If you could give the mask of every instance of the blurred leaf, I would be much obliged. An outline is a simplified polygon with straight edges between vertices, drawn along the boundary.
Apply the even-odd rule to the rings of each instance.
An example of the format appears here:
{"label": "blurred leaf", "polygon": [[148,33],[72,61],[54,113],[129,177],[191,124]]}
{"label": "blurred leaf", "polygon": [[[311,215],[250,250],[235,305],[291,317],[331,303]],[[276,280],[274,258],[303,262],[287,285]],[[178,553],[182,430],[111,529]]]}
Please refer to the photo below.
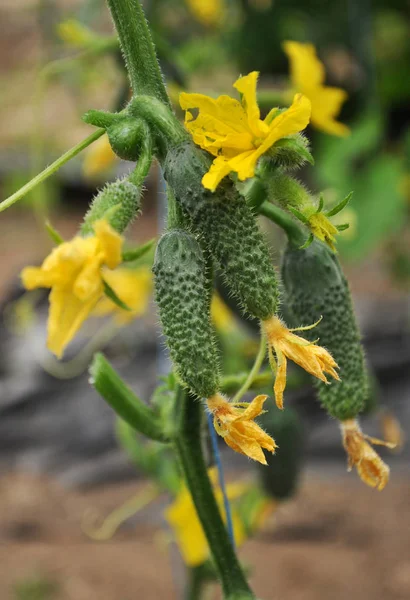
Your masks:
{"label": "blurred leaf", "polygon": [[361,258],[372,250],[389,236],[401,228],[406,214],[405,200],[400,191],[400,184],[403,174],[400,159],[392,156],[384,155],[376,158],[365,166],[348,185],[355,190],[355,197],[354,208],[358,218],[356,236],[352,239],[340,238],[339,247],[344,256],[349,259]]}

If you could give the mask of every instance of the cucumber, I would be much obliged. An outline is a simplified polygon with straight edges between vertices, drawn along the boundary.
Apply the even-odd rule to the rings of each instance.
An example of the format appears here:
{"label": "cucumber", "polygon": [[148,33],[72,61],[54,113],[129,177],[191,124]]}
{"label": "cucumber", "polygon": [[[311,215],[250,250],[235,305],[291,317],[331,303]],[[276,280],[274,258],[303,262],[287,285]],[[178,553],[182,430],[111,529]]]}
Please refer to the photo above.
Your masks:
{"label": "cucumber", "polygon": [[155,289],[160,318],[177,375],[181,382],[199,398],[209,398],[219,390],[219,362],[210,315],[210,294],[206,262],[200,245],[194,236],[181,229],[174,229],[164,234],[157,246],[153,269],[155,277]]}
{"label": "cucumber", "polygon": [[88,235],[93,233],[93,226],[95,222],[101,219],[107,219],[112,228],[119,233],[123,233],[126,228],[138,214],[141,209],[141,189],[133,184],[126,180],[120,180],[115,182],[107,184],[94,198],[89,209],[84,217],[84,221],[81,227],[81,235]]}
{"label": "cucumber", "polygon": [[288,245],[283,257],[282,266],[282,278],[288,307],[299,325],[310,325],[323,318],[317,326],[305,334],[308,339],[313,340],[319,337],[319,343],[328,350],[339,365],[339,373],[341,381],[333,381],[328,385],[315,379],[315,383],[321,403],[331,416],[342,421],[356,417],[364,408],[369,395],[368,377],[360,335],[353,309],[349,287],[337,257],[322,243],[316,240],[307,248],[301,250]]}
{"label": "cucumber", "polygon": [[269,466],[257,465],[259,475],[264,489],[267,494],[277,500],[282,500],[292,497],[296,490],[303,457],[303,428],[300,418],[294,409],[288,407],[285,411],[279,410],[271,401],[268,410],[257,420],[263,429],[274,438],[278,446],[275,455],[267,455],[266,459]]}
{"label": "cucumber", "polygon": [[277,278],[271,259],[269,249],[259,229],[254,215],[246,202],[227,177],[214,193],[204,188],[201,182],[203,175],[208,171],[213,158],[188,140],[168,150],[164,166],[164,175],[178,202],[187,216],[194,230],[199,233],[216,261],[225,279],[227,286],[245,312],[264,321],[276,313],[278,298]]}

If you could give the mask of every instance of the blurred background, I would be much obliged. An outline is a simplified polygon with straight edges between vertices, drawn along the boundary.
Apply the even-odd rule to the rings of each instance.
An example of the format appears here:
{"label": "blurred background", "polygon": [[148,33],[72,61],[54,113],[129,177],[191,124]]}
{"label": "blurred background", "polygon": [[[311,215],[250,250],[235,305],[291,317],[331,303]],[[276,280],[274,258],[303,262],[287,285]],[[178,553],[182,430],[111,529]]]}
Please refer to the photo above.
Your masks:
{"label": "blurred background", "polygon": [[[58,363],[46,349],[47,293],[23,291],[18,275],[26,264],[40,264],[53,245],[44,224],[47,219],[66,240],[74,235],[97,188],[131,170],[133,164],[115,159],[103,137],[0,217],[0,598],[22,600],[181,599],[186,573],[164,513],[169,497],[164,488],[139,512],[130,508],[101,533],[104,518],[136,494],[143,499],[150,470],[116,433],[114,413],[88,384],[87,368],[94,352],[101,348],[137,394],[147,401],[169,368],[146,275],[153,257],[149,254],[135,267],[141,273],[139,302],[130,321],[108,311],[90,320],[70,347],[64,363]],[[233,95],[232,84],[240,74],[260,70],[259,97],[262,112],[282,102],[292,87],[287,57],[281,45],[287,40],[314,44],[326,71],[326,84],[344,89],[348,95],[338,119],[352,130],[346,138],[328,134],[311,126],[307,131],[316,165],[302,170],[301,179],[316,194],[323,193],[326,203],[335,203],[354,190],[352,201],[339,217],[351,227],[339,236],[338,247],[351,287],[374,380],[372,397],[362,424],[367,433],[380,437],[391,434],[404,441],[410,425],[410,8],[409,0],[148,0],[144,3],[172,100],[177,111],[179,90]],[[299,423],[289,457],[292,480],[281,493],[245,459],[221,447],[228,480],[255,482],[279,506],[239,552],[249,568],[253,587],[260,598],[310,600],[404,600],[410,598],[410,451],[405,442],[399,453],[380,452],[392,468],[391,481],[382,494],[363,485],[355,473],[348,474],[338,428],[317,405],[309,382],[296,369],[291,374],[287,401]],[[93,131],[80,118],[88,108],[120,110],[129,98],[128,82],[104,0],[2,0],[0,7],[0,199],[4,199],[60,155]],[[249,369],[257,348],[257,332],[219,299],[213,310],[226,375]],[[147,181],[142,213],[127,237],[137,244],[158,236],[164,222],[164,186],[155,164]],[[277,265],[285,241],[280,231],[263,221]]]}

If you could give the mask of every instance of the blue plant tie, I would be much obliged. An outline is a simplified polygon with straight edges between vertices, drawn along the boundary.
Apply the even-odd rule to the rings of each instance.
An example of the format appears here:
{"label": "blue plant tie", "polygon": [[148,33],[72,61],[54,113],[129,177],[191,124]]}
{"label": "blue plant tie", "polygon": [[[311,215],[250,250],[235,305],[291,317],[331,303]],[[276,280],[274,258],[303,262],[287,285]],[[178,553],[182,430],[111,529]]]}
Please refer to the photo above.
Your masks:
{"label": "blue plant tie", "polygon": [[235,543],[234,536],[231,509],[226,490],[224,475],[218,444],[217,435],[213,423],[212,415],[207,410],[207,417],[215,463],[218,471],[219,485],[222,492],[227,525],[227,530],[233,547],[235,547]]}

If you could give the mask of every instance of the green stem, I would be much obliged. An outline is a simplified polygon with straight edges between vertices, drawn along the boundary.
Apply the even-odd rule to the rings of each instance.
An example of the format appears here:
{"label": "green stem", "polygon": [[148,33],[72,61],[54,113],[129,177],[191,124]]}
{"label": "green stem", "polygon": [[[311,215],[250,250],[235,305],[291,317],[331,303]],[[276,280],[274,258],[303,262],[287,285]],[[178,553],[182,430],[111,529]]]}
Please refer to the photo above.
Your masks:
{"label": "green stem", "polygon": [[177,428],[174,439],[175,449],[178,456],[187,486],[190,492],[210,548],[226,600],[254,600],[254,596],[250,589],[230,541],[216,502],[208,475],[202,449],[200,432],[203,409],[202,404],[179,388],[177,396]]}
{"label": "green stem", "polygon": [[285,232],[290,242],[297,247],[299,247],[305,243],[306,237],[299,226],[281,209],[267,201],[264,201],[258,208],[258,212],[272,221],[282,228]]}
{"label": "green stem", "polygon": [[139,0],[107,0],[119,38],[126,64],[131,84],[134,94],[145,94],[156,97],[169,106],[169,101],[150,32],[142,7]]}
{"label": "green stem", "polygon": [[[222,378],[221,383],[221,391],[226,394],[231,394],[245,383],[249,376],[249,373],[241,373],[233,375],[228,375]],[[267,386],[271,384],[273,379],[271,368],[260,373],[254,377],[252,382],[248,389],[260,389]]]}
{"label": "green stem", "polygon": [[266,341],[266,336],[263,330],[261,330],[259,350],[255,360],[254,364],[245,381],[241,387],[235,395],[232,400],[233,404],[239,402],[244,395],[249,390],[258,374],[261,368],[264,359],[266,355],[267,344]]}
{"label": "green stem", "polygon": [[142,141],[140,154],[135,168],[129,177],[129,181],[137,187],[141,187],[151,167],[153,156],[153,149],[152,138],[147,124],[144,124],[145,134]]}
{"label": "green stem", "polygon": [[170,108],[158,100],[145,95],[134,96],[127,108],[131,115],[144,119],[162,139],[162,143],[165,147],[158,146],[158,158],[160,161],[165,157],[167,147],[177,144],[187,139],[188,135],[182,124],[178,120]]}
{"label": "green stem", "polygon": [[93,133],[61,156],[49,166],[45,169],[12,195],[0,203],[0,212],[4,211],[18,201],[56,172],[66,163],[99,138],[106,132],[103,128]]}
{"label": "green stem", "polygon": [[201,566],[197,567],[191,568],[188,571],[188,579],[185,591],[184,592],[184,600],[202,600],[205,586],[206,582],[203,576],[202,567]]}
{"label": "green stem", "polygon": [[119,416],[136,430],[148,437],[155,440],[165,443],[169,442],[164,432],[161,422],[151,409],[138,398],[123,381],[113,368],[106,360],[102,354],[97,353],[90,368],[91,382],[95,388]]}

